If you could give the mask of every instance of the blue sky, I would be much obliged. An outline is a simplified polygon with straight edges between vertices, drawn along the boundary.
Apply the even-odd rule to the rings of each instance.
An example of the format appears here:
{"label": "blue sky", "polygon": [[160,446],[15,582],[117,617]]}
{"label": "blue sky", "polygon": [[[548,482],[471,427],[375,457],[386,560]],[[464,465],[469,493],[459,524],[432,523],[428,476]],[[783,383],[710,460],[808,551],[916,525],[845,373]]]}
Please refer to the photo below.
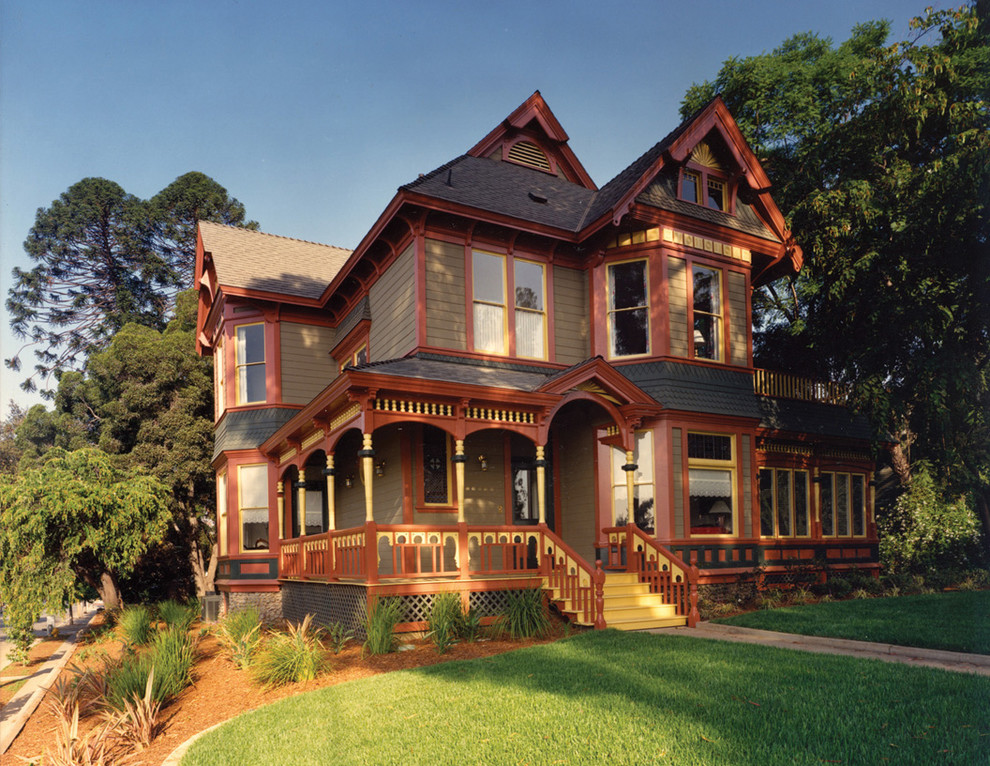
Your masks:
{"label": "blue sky", "polygon": [[[266,232],[353,248],[402,184],[465,152],[534,91],[539,89],[570,136],[570,146],[600,186],[677,124],[679,103],[689,85],[714,77],[725,58],[768,52],[792,34],[809,30],[842,42],[856,23],[882,18],[891,20],[893,40],[907,37],[909,17],[923,13],[926,0],[761,0],[727,0],[596,2],[537,0],[496,2],[240,0],[3,0],[0,4],[0,292],[6,301],[12,267],[31,268],[22,246],[39,207],[46,207],[74,182],[93,175],[112,179],[132,194],[147,199],[187,171],[200,170],[224,185]],[[0,413],[12,398],[23,406],[38,402],[18,389],[21,376],[0,370]],[[11,335],[6,311],[0,308],[0,356],[7,359],[20,345]],[[33,358],[26,352],[21,361],[30,370]]]}

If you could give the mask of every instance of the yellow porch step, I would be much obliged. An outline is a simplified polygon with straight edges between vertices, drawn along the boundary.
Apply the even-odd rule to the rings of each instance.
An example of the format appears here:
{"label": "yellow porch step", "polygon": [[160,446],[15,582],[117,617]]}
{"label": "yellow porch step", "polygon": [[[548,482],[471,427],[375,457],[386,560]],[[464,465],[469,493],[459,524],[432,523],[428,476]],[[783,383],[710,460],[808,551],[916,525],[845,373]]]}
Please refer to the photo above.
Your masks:
{"label": "yellow porch step", "polygon": [[[638,630],[685,625],[687,621],[686,617],[676,615],[674,605],[662,603],[658,595],[650,593],[648,584],[639,582],[637,573],[607,573],[603,588],[604,606],[604,617],[608,627],[624,630]],[[556,593],[551,590],[551,597],[563,614],[576,624],[587,624],[579,617],[573,604],[567,600],[556,597]]]}

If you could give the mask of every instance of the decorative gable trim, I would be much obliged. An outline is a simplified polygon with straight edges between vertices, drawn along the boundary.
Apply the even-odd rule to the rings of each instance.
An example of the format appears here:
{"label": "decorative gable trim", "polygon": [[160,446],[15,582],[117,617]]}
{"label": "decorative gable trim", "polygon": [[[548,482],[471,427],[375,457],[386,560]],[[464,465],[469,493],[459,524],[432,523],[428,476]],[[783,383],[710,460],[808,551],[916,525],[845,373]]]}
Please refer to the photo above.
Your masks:
{"label": "decorative gable trim", "polygon": [[[516,161],[509,156],[521,134],[527,141],[536,145],[547,157],[552,170],[541,168],[545,172],[558,173],[568,180],[592,190],[598,189],[590,176],[567,144],[569,137],[539,92],[537,90],[486,136],[466,153],[471,157],[489,157],[501,148],[503,160]],[[519,163],[534,167],[528,163]]]}
{"label": "decorative gable trim", "polygon": [[616,370],[599,355],[553,377],[535,391],[545,393],[562,395],[575,390],[596,394],[620,406],[631,404],[641,404],[654,405],[659,411],[660,405],[656,404],[652,397]]}

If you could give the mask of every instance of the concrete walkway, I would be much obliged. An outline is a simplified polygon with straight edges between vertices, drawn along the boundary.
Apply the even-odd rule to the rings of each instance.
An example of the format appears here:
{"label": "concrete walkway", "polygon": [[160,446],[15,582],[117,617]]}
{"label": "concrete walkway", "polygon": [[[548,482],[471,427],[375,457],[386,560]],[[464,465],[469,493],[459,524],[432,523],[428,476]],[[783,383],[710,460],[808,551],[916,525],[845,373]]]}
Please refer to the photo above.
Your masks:
{"label": "concrete walkway", "polygon": [[940,650],[917,648],[853,640],[782,633],[706,622],[701,622],[694,628],[681,627],[656,629],[650,633],[680,635],[699,638],[759,644],[781,648],[827,654],[844,655],[912,665],[930,667],[956,672],[972,673],[990,677],[990,656]]}
{"label": "concrete walkway", "polygon": [[[89,624],[98,611],[97,605],[93,604],[86,608],[74,610],[74,617],[70,625],[67,615],[55,621],[60,634],[66,638],[59,648],[38,668],[27,678],[24,684],[7,704],[0,710],[0,755],[6,752],[29,718],[43,699],[49,687],[53,684],[73,653],[78,636]],[[43,620],[34,627],[37,634],[47,629]],[[12,678],[4,677],[0,683],[14,682]]]}

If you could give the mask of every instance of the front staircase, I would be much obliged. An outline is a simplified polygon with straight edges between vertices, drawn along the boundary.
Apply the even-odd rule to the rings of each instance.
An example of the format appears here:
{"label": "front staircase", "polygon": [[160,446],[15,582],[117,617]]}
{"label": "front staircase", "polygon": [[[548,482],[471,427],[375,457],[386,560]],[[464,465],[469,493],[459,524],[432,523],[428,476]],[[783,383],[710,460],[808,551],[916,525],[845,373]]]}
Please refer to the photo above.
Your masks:
{"label": "front staircase", "polygon": [[[640,582],[637,572],[606,572],[603,590],[604,604],[604,617],[607,627],[623,630],[641,630],[654,628],[684,626],[688,617],[676,614],[676,605],[664,603],[661,596],[650,592],[649,584]],[[562,597],[558,589],[547,587],[550,599],[563,615],[574,624],[592,626],[583,617],[580,610],[568,599]]]}

